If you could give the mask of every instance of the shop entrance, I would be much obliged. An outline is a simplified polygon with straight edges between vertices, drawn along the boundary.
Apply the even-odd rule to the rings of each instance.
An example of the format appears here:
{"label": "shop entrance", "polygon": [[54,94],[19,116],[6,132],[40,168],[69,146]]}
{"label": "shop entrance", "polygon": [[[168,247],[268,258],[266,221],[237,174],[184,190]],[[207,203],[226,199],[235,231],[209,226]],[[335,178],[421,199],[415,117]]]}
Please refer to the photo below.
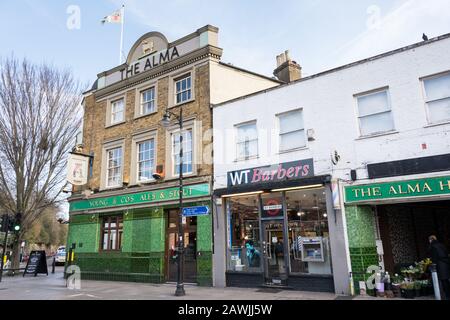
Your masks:
{"label": "shop entrance", "polygon": [[287,279],[288,277],[285,245],[284,228],[284,220],[275,220],[273,221],[266,221],[262,222],[263,228],[263,252],[265,268],[265,281],[266,285],[279,285],[283,286],[287,285]]}
{"label": "shop entrance", "polygon": [[450,201],[410,203],[377,206],[377,211],[380,235],[383,248],[383,260],[386,271],[399,273],[402,268],[409,266],[428,257],[428,249],[429,243],[427,238],[431,235],[436,235],[439,241],[443,243],[447,248],[450,248]]}
{"label": "shop entrance", "polygon": [[[188,217],[183,219],[184,241],[184,282],[189,283],[196,283],[197,279],[197,255],[196,251],[197,233],[197,217]],[[166,236],[166,252],[165,256],[166,260],[166,278],[168,282],[177,282],[177,269],[178,265],[177,260],[177,254],[178,224],[178,220],[179,210],[177,209],[167,211],[168,222]]]}

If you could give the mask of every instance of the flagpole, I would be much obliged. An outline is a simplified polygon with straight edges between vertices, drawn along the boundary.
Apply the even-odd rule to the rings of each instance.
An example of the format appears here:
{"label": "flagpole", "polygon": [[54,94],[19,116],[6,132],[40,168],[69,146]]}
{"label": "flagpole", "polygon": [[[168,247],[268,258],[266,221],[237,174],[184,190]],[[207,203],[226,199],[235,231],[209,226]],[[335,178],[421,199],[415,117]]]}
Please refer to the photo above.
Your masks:
{"label": "flagpole", "polygon": [[121,12],[121,27],[120,44],[119,62],[119,64],[120,66],[123,62],[123,42],[124,24],[124,5],[122,5]]}

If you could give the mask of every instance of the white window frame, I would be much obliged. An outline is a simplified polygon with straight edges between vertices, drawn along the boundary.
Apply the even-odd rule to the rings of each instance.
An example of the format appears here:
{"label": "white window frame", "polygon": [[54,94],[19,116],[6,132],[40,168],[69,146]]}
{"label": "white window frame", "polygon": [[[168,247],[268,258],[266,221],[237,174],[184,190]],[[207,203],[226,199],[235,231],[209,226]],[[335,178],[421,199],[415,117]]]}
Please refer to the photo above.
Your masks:
{"label": "white window frame", "polygon": [[[116,147],[110,148],[106,150],[107,155],[106,158],[106,187],[109,188],[114,188],[121,187],[123,182],[123,154],[123,150],[122,146],[118,146]],[[111,158],[110,159],[111,152],[115,151],[116,150],[120,150],[120,164],[117,166],[109,167],[109,165]],[[118,179],[119,180],[117,184],[111,185],[109,183],[111,177],[110,175],[110,171],[115,169],[119,169],[119,173],[117,177]]]}
{"label": "white window frame", "polygon": [[[257,120],[251,120],[253,121],[249,121],[235,125],[235,149],[236,156],[235,157],[236,161],[244,161],[252,159],[255,159],[259,157],[259,133],[257,125]],[[244,126],[248,126],[249,125],[254,125],[256,130],[256,138],[252,140],[248,140],[242,141],[239,140],[239,128]],[[250,143],[252,142],[256,142],[256,154],[254,155],[250,155],[243,157],[239,157],[239,145],[245,143],[251,144]]]}
{"label": "white window frame", "polygon": [[[112,189],[119,188],[123,186],[124,179],[125,147],[124,140],[122,139],[120,140],[113,141],[104,144],[102,150],[101,178],[100,185],[101,189]],[[109,179],[109,159],[108,155],[109,151],[118,148],[122,148],[122,154],[120,174],[120,183],[116,185],[112,186],[108,185]]]}
{"label": "white window frame", "polygon": [[[362,93],[356,94],[354,95],[356,102],[356,117],[357,115],[359,134],[360,138],[390,134],[391,133],[396,132],[396,125],[394,119],[394,114],[391,101],[390,92],[390,87],[384,87],[382,88],[376,89]],[[378,94],[384,92],[386,92],[388,107],[387,111],[376,112],[368,115],[360,116],[359,99],[362,98],[373,95]],[[390,113],[391,121],[392,119],[393,129],[385,131],[379,131],[367,134],[363,134],[361,123],[361,119],[377,115],[383,114],[386,113]]]}
{"label": "white window frame", "polygon": [[[202,150],[201,139],[202,125],[200,121],[195,120],[195,118],[187,118],[183,125],[183,131],[188,130],[192,130],[192,173],[183,173],[184,177],[188,177],[196,176],[198,173],[199,165],[198,167],[197,157],[202,154],[201,151]],[[166,146],[165,159],[165,164],[166,180],[177,179],[180,175],[175,173],[175,165],[173,152],[174,148],[173,143],[173,135],[180,132],[179,125],[174,122],[166,131],[165,146]],[[184,150],[184,160],[186,154],[186,150]]]}
{"label": "white window frame", "polygon": [[[186,143],[185,134],[190,131],[191,133],[191,154],[192,152],[191,159],[191,171],[187,172],[183,172],[183,175],[189,175],[193,174],[194,170],[194,132],[193,128],[183,128],[183,166],[187,164],[186,160],[186,156],[187,152],[184,146]],[[179,176],[179,173],[176,172],[177,168],[179,171],[179,164],[176,163],[176,158],[180,155],[175,153],[175,144],[179,144],[179,137],[175,140],[175,136],[181,135],[179,130],[171,133],[171,156],[172,176]]]}
{"label": "white window frame", "polygon": [[[193,80],[192,73],[188,72],[174,79],[174,104],[177,105],[185,103],[191,101],[193,96],[192,94],[193,88]],[[179,101],[177,101],[177,97],[180,93],[181,96],[184,93],[189,93],[189,97],[185,100]],[[180,85],[181,89],[181,91],[177,92],[177,84],[179,83],[183,83],[181,82],[186,81],[186,89],[182,90],[182,85]],[[190,87],[187,87],[187,79],[190,79]]]}
{"label": "white window frame", "polygon": [[[283,153],[296,150],[307,148],[308,144],[308,140],[307,140],[305,124],[304,117],[304,112],[303,108],[299,108],[299,109],[292,110],[279,114],[276,115],[278,120],[278,127],[279,137],[278,139],[279,147],[278,149],[280,153]],[[301,114],[303,121],[302,125],[302,129],[299,129],[287,132],[281,133],[281,117],[287,116],[291,114],[297,113],[297,112],[301,113]],[[299,132],[302,132],[303,130],[303,135],[305,143],[303,146],[284,149],[281,148],[281,146],[282,136]]]}
{"label": "white window frame", "polygon": [[155,130],[143,132],[132,137],[132,146],[131,150],[132,154],[131,161],[131,182],[130,180],[131,185],[150,183],[155,181],[153,177],[147,180],[140,180],[139,173],[139,144],[150,140],[154,140],[154,149],[153,156],[154,160],[153,167],[153,172],[155,172],[157,165],[158,157],[157,150],[158,143],[157,136],[157,131]]}
{"label": "white window frame", "polygon": [[[156,87],[152,86],[153,87],[150,87],[140,91],[140,114],[144,116],[144,115],[148,115],[156,112]],[[144,93],[150,91],[150,90],[153,91],[153,99],[144,101]],[[147,112],[144,111],[145,106],[149,104],[149,103],[152,104],[153,107],[151,111]]]}
{"label": "white window frame", "polygon": [[[125,114],[125,100],[124,98],[120,98],[113,101],[111,101],[111,125],[113,125],[124,122]],[[114,109],[115,107],[120,100],[122,105],[122,110],[116,111]],[[113,115],[121,113],[122,115],[121,119],[119,120],[114,120],[115,116]]]}
{"label": "white window frame", "polygon": [[[122,93],[108,98],[107,100],[106,115],[106,120],[105,127],[107,128],[109,127],[118,125],[126,122],[126,104],[127,100],[126,97],[126,93]],[[123,100],[123,108],[122,112],[123,116],[121,121],[119,121],[113,122],[113,104],[121,100]]]}
{"label": "white window frame", "polygon": [[[158,113],[158,81],[152,80],[141,85],[135,89],[135,103],[134,118],[136,119],[142,117],[144,117]],[[154,96],[152,101],[153,101],[154,110],[148,113],[144,113],[144,107],[145,103],[143,100],[143,92],[154,89]]]}
{"label": "white window frame", "polygon": [[429,76],[423,77],[420,79],[422,86],[422,90],[425,103],[426,110],[427,120],[428,125],[434,125],[445,124],[450,123],[450,119],[440,120],[442,121],[432,122],[431,120],[431,116],[429,106],[430,103],[440,101],[446,100],[450,99],[450,96],[446,98],[435,99],[435,100],[428,99],[427,91],[426,90],[425,81],[447,76],[449,76],[450,75],[450,71],[447,71]]}

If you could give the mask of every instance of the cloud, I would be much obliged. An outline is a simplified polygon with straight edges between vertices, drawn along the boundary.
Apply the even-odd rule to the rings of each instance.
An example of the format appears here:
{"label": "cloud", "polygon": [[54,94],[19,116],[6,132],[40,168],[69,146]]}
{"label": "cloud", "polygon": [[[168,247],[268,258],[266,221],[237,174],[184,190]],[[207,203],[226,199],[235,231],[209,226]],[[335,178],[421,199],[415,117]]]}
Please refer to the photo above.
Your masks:
{"label": "cloud", "polygon": [[[376,26],[368,29],[361,33],[351,40],[340,47],[332,54],[336,59],[337,65],[344,64],[366,58],[377,54],[396,49],[400,47],[421,41],[422,35],[425,32],[430,38],[442,34],[442,30],[447,30],[443,33],[450,32],[450,1],[446,0],[408,0],[381,17]],[[368,19],[372,18],[368,15]]]}

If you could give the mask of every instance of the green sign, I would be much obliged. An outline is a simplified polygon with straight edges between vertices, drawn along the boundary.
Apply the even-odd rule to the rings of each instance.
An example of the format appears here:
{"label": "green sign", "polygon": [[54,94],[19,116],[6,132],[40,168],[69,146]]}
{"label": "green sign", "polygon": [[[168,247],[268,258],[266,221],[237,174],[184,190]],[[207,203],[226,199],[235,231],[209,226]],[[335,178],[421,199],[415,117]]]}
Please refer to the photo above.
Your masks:
{"label": "green sign", "polygon": [[450,195],[450,176],[445,177],[431,178],[412,180],[400,181],[374,184],[370,185],[362,185],[345,187],[345,197],[346,203],[364,202],[369,201],[392,199],[418,197],[424,197],[444,195]]}
{"label": "green sign", "polygon": [[[178,200],[179,198],[179,187],[164,189],[124,195],[77,201],[70,203],[70,212],[81,211],[114,207],[128,206],[133,205]],[[195,198],[210,195],[210,191],[209,184],[200,184],[198,185],[184,186],[183,191],[183,198]]]}

